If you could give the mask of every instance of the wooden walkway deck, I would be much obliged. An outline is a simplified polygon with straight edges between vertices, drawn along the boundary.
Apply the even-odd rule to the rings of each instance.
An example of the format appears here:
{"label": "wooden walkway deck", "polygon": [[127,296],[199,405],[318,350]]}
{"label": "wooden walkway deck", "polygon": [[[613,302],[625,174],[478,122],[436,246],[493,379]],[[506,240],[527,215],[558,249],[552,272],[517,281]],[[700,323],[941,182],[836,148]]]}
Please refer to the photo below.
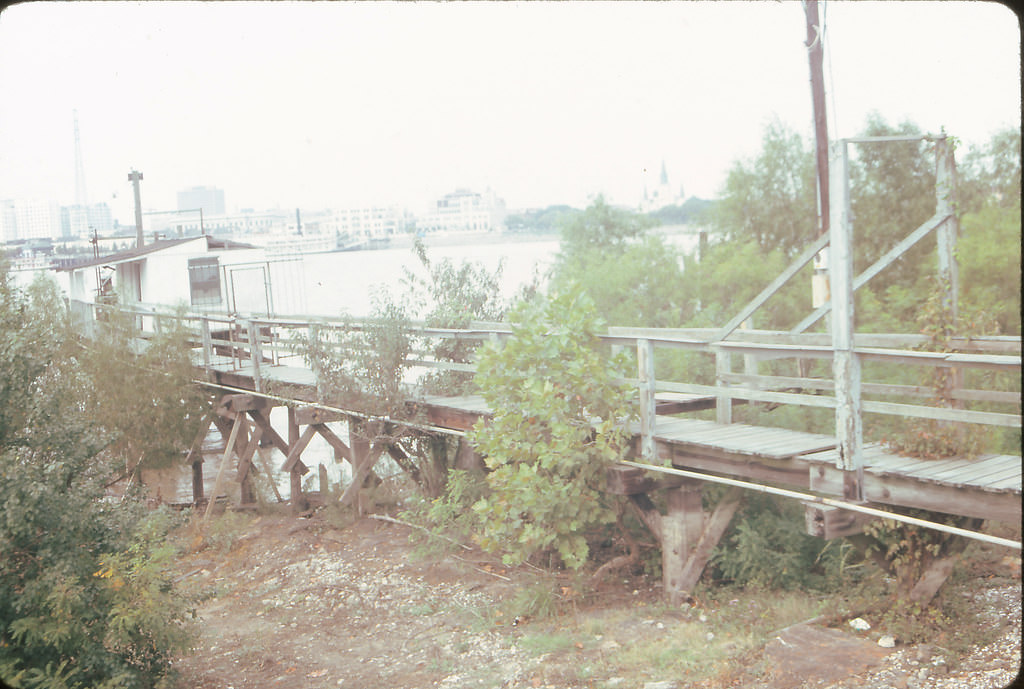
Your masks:
{"label": "wooden walkway deck", "polygon": [[[655,441],[657,457],[677,468],[703,471],[718,475],[806,489],[827,495],[843,495],[843,472],[837,468],[836,438],[825,435],[735,423],[727,424],[668,415],[712,408],[715,398],[711,396],[681,393],[658,393]],[[1021,519],[1022,458],[1008,455],[988,455],[974,459],[923,460],[895,455],[877,444],[865,447],[865,497],[869,502],[902,507],[926,509],[958,515],[1018,523]],[[429,396],[410,401],[432,426],[460,433],[468,431],[477,420],[492,413],[484,399],[479,395],[455,397]],[[305,367],[262,365],[260,374],[273,391],[281,387],[298,401],[315,401],[315,381],[313,373]],[[217,383],[252,390],[254,377],[251,363],[216,365],[214,375]]]}

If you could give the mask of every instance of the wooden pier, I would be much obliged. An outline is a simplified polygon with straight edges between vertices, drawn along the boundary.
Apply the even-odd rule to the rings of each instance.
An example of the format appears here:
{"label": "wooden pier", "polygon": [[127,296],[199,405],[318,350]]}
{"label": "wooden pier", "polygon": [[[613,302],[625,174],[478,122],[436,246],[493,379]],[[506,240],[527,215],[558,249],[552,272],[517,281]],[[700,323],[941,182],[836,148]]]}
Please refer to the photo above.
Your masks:
{"label": "wooden pier", "polygon": [[[1000,455],[927,461],[895,455],[881,446],[864,443],[864,425],[880,415],[1021,429],[1020,388],[974,389],[964,382],[974,370],[1008,373],[1020,382],[1021,337],[951,338],[948,351],[920,351],[928,342],[923,335],[858,333],[854,329],[853,293],[931,232],[937,236],[938,274],[948,286],[948,308],[955,312],[956,284],[955,256],[956,218],[949,198],[955,162],[944,135],[930,138],[936,143],[936,206],[934,216],[906,236],[860,275],[854,276],[846,162],[848,145],[872,142],[871,137],[836,141],[831,154],[832,210],[828,234],[817,238],[768,286],[721,328],[688,329],[610,328],[600,339],[610,348],[635,352],[637,376],[623,381],[637,390],[639,421],[632,429],[634,462],[610,469],[607,491],[625,496],[661,544],[666,593],[675,601],[692,588],[741,501],[743,489],[775,488],[806,496],[808,531],[827,538],[856,534],[875,507],[930,510],[964,518],[1021,523],[1021,457]],[[332,447],[338,460],[351,464],[353,479],[342,494],[342,503],[356,503],[379,458],[388,456],[405,469],[428,493],[439,489],[429,467],[444,473],[454,437],[454,466],[480,464],[464,437],[469,427],[492,414],[481,396],[429,397],[410,389],[400,418],[383,417],[359,408],[336,408],[322,403],[327,382],[306,361],[310,342],[323,343],[322,334],[361,328],[357,320],[201,313],[176,314],[132,304],[142,339],[160,329],[161,319],[182,319],[193,339],[197,379],[223,396],[211,421],[226,438],[221,470],[235,457],[243,501],[250,495],[253,454],[260,445],[274,445],[287,457],[281,469],[291,476],[291,503],[304,507],[301,478],[308,470],[301,453],[316,434]],[[766,331],[743,327],[765,302],[827,246],[830,297],[790,331]],[[732,423],[736,404],[824,408],[834,414],[833,434],[821,434]],[[713,385],[656,378],[657,350],[691,351],[708,358],[716,375]],[[950,382],[938,404],[931,388],[866,376],[879,363],[946,371]],[[412,334],[422,342],[450,339],[479,344],[513,336],[506,323],[477,323],[460,330],[414,326]],[[405,361],[410,371],[438,368],[471,373],[473,364],[440,360],[428,344]],[[709,513],[702,509],[702,485],[718,481],[732,486]],[[430,437],[431,455],[422,472],[411,459],[407,439]],[[288,429],[275,430],[269,422],[269,408],[288,405]],[[100,304],[72,304],[87,329]],[[944,578],[925,572],[921,597],[927,598]],[[831,311],[828,333],[807,333],[811,325]],[[345,419],[350,435],[342,439],[326,424]],[[665,491],[666,513],[656,510],[650,492]],[[815,359],[829,363],[830,375],[811,376]],[[790,375],[780,375],[775,362],[794,362]],[[763,374],[763,362],[773,362],[774,374]],[[693,417],[713,410],[714,419]],[[202,476],[193,483],[202,491]]]}

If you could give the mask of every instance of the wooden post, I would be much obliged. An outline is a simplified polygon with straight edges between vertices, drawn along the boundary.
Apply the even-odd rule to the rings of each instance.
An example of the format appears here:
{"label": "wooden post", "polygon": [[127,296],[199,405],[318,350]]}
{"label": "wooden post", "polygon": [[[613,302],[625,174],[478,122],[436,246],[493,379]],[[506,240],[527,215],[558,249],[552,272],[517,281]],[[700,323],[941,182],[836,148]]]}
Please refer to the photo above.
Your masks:
{"label": "wooden post", "polygon": [[246,324],[248,332],[248,336],[250,355],[250,359],[253,369],[253,379],[256,392],[263,392],[263,384],[261,376],[261,358],[260,335],[258,328],[258,322],[255,320],[249,320]]}
{"label": "wooden post", "polygon": [[833,348],[833,370],[836,394],[836,433],[838,444],[838,468],[844,471],[844,498],[858,502],[863,501],[863,471],[860,361],[854,350],[853,258],[848,171],[848,144],[844,139],[834,143],[832,147],[830,178],[831,182],[830,259],[830,283],[832,304],[831,319],[831,336]]}
{"label": "wooden post", "polygon": [[690,555],[690,550],[697,542],[703,530],[703,515],[701,499],[701,482],[688,480],[677,488],[672,488],[667,491],[667,514],[661,519],[663,570],[663,582],[669,605],[679,605],[688,591],[684,579],[687,560]]}
{"label": "wooden post", "polygon": [[198,506],[204,496],[203,473],[203,462],[202,445],[209,430],[212,420],[208,413],[202,420],[186,457],[186,464],[191,465],[192,477],[193,506]]}
{"label": "wooden post", "polygon": [[955,193],[955,159],[951,144],[947,138],[943,137],[936,141],[936,214],[949,216],[937,230],[938,266],[939,275],[946,285],[947,290],[945,304],[954,320],[958,313],[958,272],[955,257],[955,250],[958,231],[958,222],[954,211]]}
{"label": "wooden post", "polygon": [[286,463],[290,476],[290,494],[293,512],[304,512],[308,507],[307,501],[302,492],[302,476],[308,470],[301,461],[301,453],[311,437],[312,431],[302,447],[298,447],[300,440],[299,426],[296,420],[296,411],[294,407],[288,406],[288,415],[289,454]]}
{"label": "wooden post", "polygon": [[324,396],[323,385],[321,381],[321,373],[319,359],[315,354],[320,341],[320,325],[313,323],[308,326],[308,336],[310,344],[314,353],[310,360],[314,381],[315,394],[318,401],[324,401]]}
{"label": "wooden post", "polygon": [[655,450],[656,404],[654,355],[653,346],[650,340],[642,338],[637,340],[638,369],[640,402],[641,445],[641,455],[644,461],[654,461],[656,455]]}
{"label": "wooden post", "polygon": [[328,475],[326,467],[322,462],[318,466],[318,470],[319,490],[322,498],[326,503],[327,497],[330,493]]}
{"label": "wooden post", "polygon": [[728,351],[718,348],[715,349],[716,377],[716,384],[719,388],[719,392],[716,400],[716,422],[722,424],[728,424],[732,423],[732,399],[724,389],[728,384],[724,377],[731,371],[731,355]]}
{"label": "wooden post", "polygon": [[[959,233],[959,226],[955,211],[955,159],[952,145],[947,138],[943,137],[936,141],[935,153],[936,157],[936,215],[943,215],[947,217],[936,231],[939,278],[947,291],[942,302],[951,322],[955,322],[958,315],[958,268],[955,256],[956,239]],[[954,366],[946,369],[943,396],[949,406],[962,408],[962,403],[953,402],[953,392],[962,386],[962,371]]]}
{"label": "wooden post", "polygon": [[228,438],[215,483],[213,492],[208,502],[204,516],[204,520],[209,518],[212,512],[213,508],[222,486],[224,476],[228,461],[232,454],[238,433],[247,423],[244,414],[236,414],[231,431]]}
{"label": "wooden post", "polygon": [[[239,458],[238,467],[238,477],[240,484],[240,505],[250,505],[256,503],[256,495],[252,480],[252,472],[253,466],[252,459],[258,449],[263,429],[255,424],[246,444],[245,449]],[[244,414],[240,412],[239,416],[244,418]]]}
{"label": "wooden post", "polygon": [[201,333],[204,371],[206,376],[206,380],[210,382],[212,375],[211,368],[213,347],[209,319],[206,317],[201,317]]}

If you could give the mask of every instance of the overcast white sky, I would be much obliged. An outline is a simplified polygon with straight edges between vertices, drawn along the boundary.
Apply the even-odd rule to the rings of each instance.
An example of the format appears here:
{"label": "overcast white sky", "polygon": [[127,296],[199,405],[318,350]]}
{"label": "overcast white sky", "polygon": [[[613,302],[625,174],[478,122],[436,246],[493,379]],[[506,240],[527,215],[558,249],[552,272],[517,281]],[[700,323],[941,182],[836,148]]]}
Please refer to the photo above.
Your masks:
{"label": "overcast white sky", "polygon": [[[122,222],[132,222],[129,170],[143,171],[143,204],[147,210],[174,210],[177,191],[197,184],[223,188],[229,209],[350,207],[371,203],[402,203],[414,210],[457,187],[492,188],[513,208],[563,203],[582,206],[599,191],[614,203],[634,204],[665,161],[671,182],[690,196],[715,197],[732,162],[758,153],[765,124],[774,116],[811,139],[811,106],[803,8],[800,2],[667,2],[302,3],[120,2],[26,3],[0,13],[0,198],[35,197],[74,202],[73,109],[78,111],[89,202],[107,201]],[[1002,5],[984,2],[827,2],[823,7],[830,136],[857,135],[873,109],[894,124],[908,118],[928,132],[942,128],[968,142],[983,143],[999,128],[1020,125],[1020,37],[1016,16]]]}

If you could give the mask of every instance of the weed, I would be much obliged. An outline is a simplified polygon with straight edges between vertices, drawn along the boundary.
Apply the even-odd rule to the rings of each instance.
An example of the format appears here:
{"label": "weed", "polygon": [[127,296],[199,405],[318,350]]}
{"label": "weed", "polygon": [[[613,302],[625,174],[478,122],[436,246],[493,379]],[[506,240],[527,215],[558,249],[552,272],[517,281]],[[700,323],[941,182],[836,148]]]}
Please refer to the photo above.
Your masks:
{"label": "weed", "polygon": [[566,651],[574,647],[575,642],[572,638],[565,634],[559,633],[543,633],[539,634],[533,634],[524,636],[517,642],[520,649],[535,656],[539,656],[553,654],[560,652]]}

